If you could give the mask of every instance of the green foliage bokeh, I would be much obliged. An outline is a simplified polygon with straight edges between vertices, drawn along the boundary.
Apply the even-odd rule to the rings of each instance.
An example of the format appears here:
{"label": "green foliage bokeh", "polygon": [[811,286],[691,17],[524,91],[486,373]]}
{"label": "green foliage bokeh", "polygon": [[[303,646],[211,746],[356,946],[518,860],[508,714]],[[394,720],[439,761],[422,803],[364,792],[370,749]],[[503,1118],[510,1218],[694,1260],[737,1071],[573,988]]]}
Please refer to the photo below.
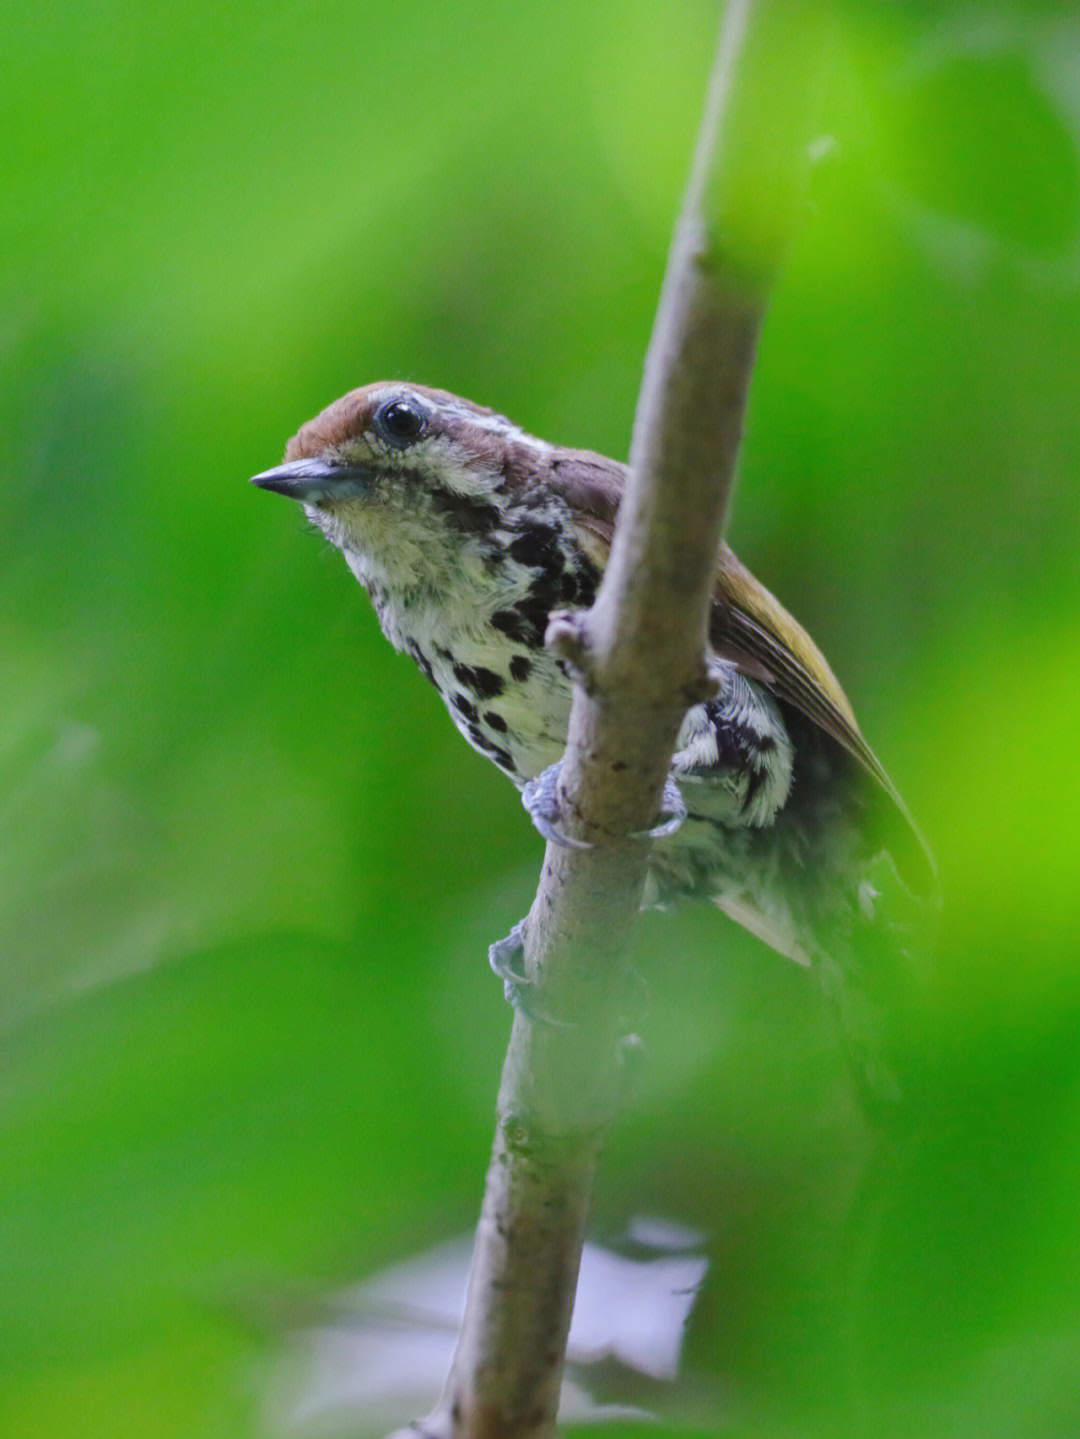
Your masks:
{"label": "green foliage bokeh", "polygon": [[[267,1294],[341,1284],[471,1226],[479,1197],[508,1014],[483,951],[528,905],[541,849],[510,787],[457,737],[428,686],[383,642],[363,594],[288,505],[247,486],[302,421],[346,389],[376,378],[413,377],[494,405],[545,437],[625,456],[641,364],[701,105],[717,15],[704,3],[474,4],[90,7],[11,6],[1,21],[4,211],[0,218],[3,706],[0,710],[0,1430],[25,1439],[266,1433],[258,1367],[275,1351],[275,1325],[238,1319]],[[706,910],[645,921],[639,962],[653,993],[641,1090],[612,1141],[596,1205],[601,1234],[646,1210],[700,1226],[715,1258],[689,1341],[696,1428],[749,1434],[900,1433],[1073,1436],[1080,1421],[1080,843],[1080,488],[1080,123],[1073,87],[1080,23],[1059,7],[851,4],[832,13],[825,157],[763,341],[731,540],[816,635],[937,852],[947,900],[928,1031],[917,1057],[930,1102],[918,1142],[874,1154],[851,1104],[830,1018],[806,979]]]}

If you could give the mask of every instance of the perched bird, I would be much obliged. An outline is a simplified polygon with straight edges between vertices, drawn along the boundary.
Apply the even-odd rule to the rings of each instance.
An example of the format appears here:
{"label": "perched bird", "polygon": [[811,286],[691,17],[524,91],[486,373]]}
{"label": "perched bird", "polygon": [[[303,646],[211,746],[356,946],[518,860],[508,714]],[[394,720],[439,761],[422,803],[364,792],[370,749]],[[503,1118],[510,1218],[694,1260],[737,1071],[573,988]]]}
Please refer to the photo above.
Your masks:
{"label": "perched bird", "polygon": [[[607,557],[626,474],[625,466],[593,452],[558,447],[526,434],[500,414],[438,389],[385,381],[354,390],[303,426],[289,442],[284,464],[255,476],[252,483],[299,501],[369,594],[387,639],[410,656],[438,690],[461,734],[534,800],[538,778],[558,762],[565,746],[572,687],[564,667],[543,645],[551,611],[591,605]],[[663,904],[686,894],[709,899],[774,949],[819,971],[866,1070],[910,937],[936,884],[931,861],[899,795],[861,733],[851,707],[827,663],[808,635],[725,545],[716,571],[710,633],[717,697],[692,707],[683,723],[671,772],[685,803],[685,821],[651,846],[647,903]],[[550,830],[550,784],[544,821]]]}

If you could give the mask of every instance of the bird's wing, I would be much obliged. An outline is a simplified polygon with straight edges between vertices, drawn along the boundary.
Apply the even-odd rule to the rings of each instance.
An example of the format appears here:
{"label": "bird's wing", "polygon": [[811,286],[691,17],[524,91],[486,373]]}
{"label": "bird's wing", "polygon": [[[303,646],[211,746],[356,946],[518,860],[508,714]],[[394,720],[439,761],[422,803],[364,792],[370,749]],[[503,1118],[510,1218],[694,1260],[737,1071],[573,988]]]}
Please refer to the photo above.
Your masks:
{"label": "bird's wing", "polygon": [[853,709],[824,656],[797,621],[724,544],[715,587],[710,626],[710,639],[718,655],[735,663],[742,672],[762,682],[783,701],[791,705],[840,743],[893,798],[899,799],[883,767],[861,734]]}
{"label": "bird's wing", "polygon": [[[931,856],[899,792],[862,734],[851,705],[825,658],[804,629],[724,544],[716,577],[710,621],[710,640],[718,656],[735,664],[740,672],[760,683],[832,738],[891,801],[916,843],[907,845],[905,872],[919,890],[934,890],[937,880]],[[557,476],[559,488],[566,498],[581,546],[601,570],[606,564],[625,475],[624,466],[587,452],[565,452]]]}
{"label": "bird's wing", "polygon": [[[834,738],[876,781],[904,809],[885,770],[863,738],[851,706],[825,658],[800,625],[724,544],[717,571],[710,622],[710,640],[718,656],[733,662],[742,673],[756,679]],[[626,467],[591,452],[563,451],[551,480],[566,500],[581,546],[602,570],[607,563]]]}
{"label": "bird's wing", "polygon": [[822,653],[794,618],[724,544],[716,581],[710,625],[710,639],[718,655],[735,663],[742,672],[763,682],[775,695],[817,725],[846,751],[889,799],[894,810],[903,818],[909,839],[894,856],[917,891],[929,893],[937,889],[936,869],[926,843],[889,775],[861,733],[853,709]]}

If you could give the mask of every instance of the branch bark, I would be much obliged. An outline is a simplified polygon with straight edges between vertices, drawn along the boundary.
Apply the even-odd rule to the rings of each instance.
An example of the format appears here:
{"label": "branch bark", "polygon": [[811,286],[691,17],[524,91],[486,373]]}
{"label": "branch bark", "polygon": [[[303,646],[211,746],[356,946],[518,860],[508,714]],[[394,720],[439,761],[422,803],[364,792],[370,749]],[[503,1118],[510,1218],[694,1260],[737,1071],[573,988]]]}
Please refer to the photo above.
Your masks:
{"label": "branch bark", "polygon": [[553,617],[547,643],[574,659],[578,673],[560,789],[566,830],[595,846],[581,851],[548,844],[538,892],[525,924],[525,969],[536,1009],[565,1023],[535,1023],[516,1012],[498,1101],[497,1127],[458,1348],[440,1407],[416,1428],[432,1436],[478,1439],[553,1435],[591,1184],[603,1138],[618,1108],[621,1085],[620,1041],[628,980],[626,945],[641,904],[649,844],[633,835],[654,823],[681,719],[706,692],[707,617],[719,544],[730,499],[756,345],[769,291],[796,223],[807,165],[809,85],[789,7],[778,0],[733,0],[727,7],[692,175],[670,259],[635,421],[629,481],[606,573],[594,606],[586,615]]}

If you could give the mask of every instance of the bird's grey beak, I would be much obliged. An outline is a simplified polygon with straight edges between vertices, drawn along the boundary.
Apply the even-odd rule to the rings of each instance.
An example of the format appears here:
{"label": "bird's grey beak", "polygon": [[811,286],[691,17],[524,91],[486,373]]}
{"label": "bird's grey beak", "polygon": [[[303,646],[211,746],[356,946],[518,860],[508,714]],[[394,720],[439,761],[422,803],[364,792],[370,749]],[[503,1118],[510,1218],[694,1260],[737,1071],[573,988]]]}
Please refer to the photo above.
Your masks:
{"label": "bird's grey beak", "polygon": [[329,464],[317,458],[307,458],[286,463],[252,477],[250,482],[259,487],[311,505],[325,499],[338,499],[361,496],[368,491],[368,474],[363,468]]}

